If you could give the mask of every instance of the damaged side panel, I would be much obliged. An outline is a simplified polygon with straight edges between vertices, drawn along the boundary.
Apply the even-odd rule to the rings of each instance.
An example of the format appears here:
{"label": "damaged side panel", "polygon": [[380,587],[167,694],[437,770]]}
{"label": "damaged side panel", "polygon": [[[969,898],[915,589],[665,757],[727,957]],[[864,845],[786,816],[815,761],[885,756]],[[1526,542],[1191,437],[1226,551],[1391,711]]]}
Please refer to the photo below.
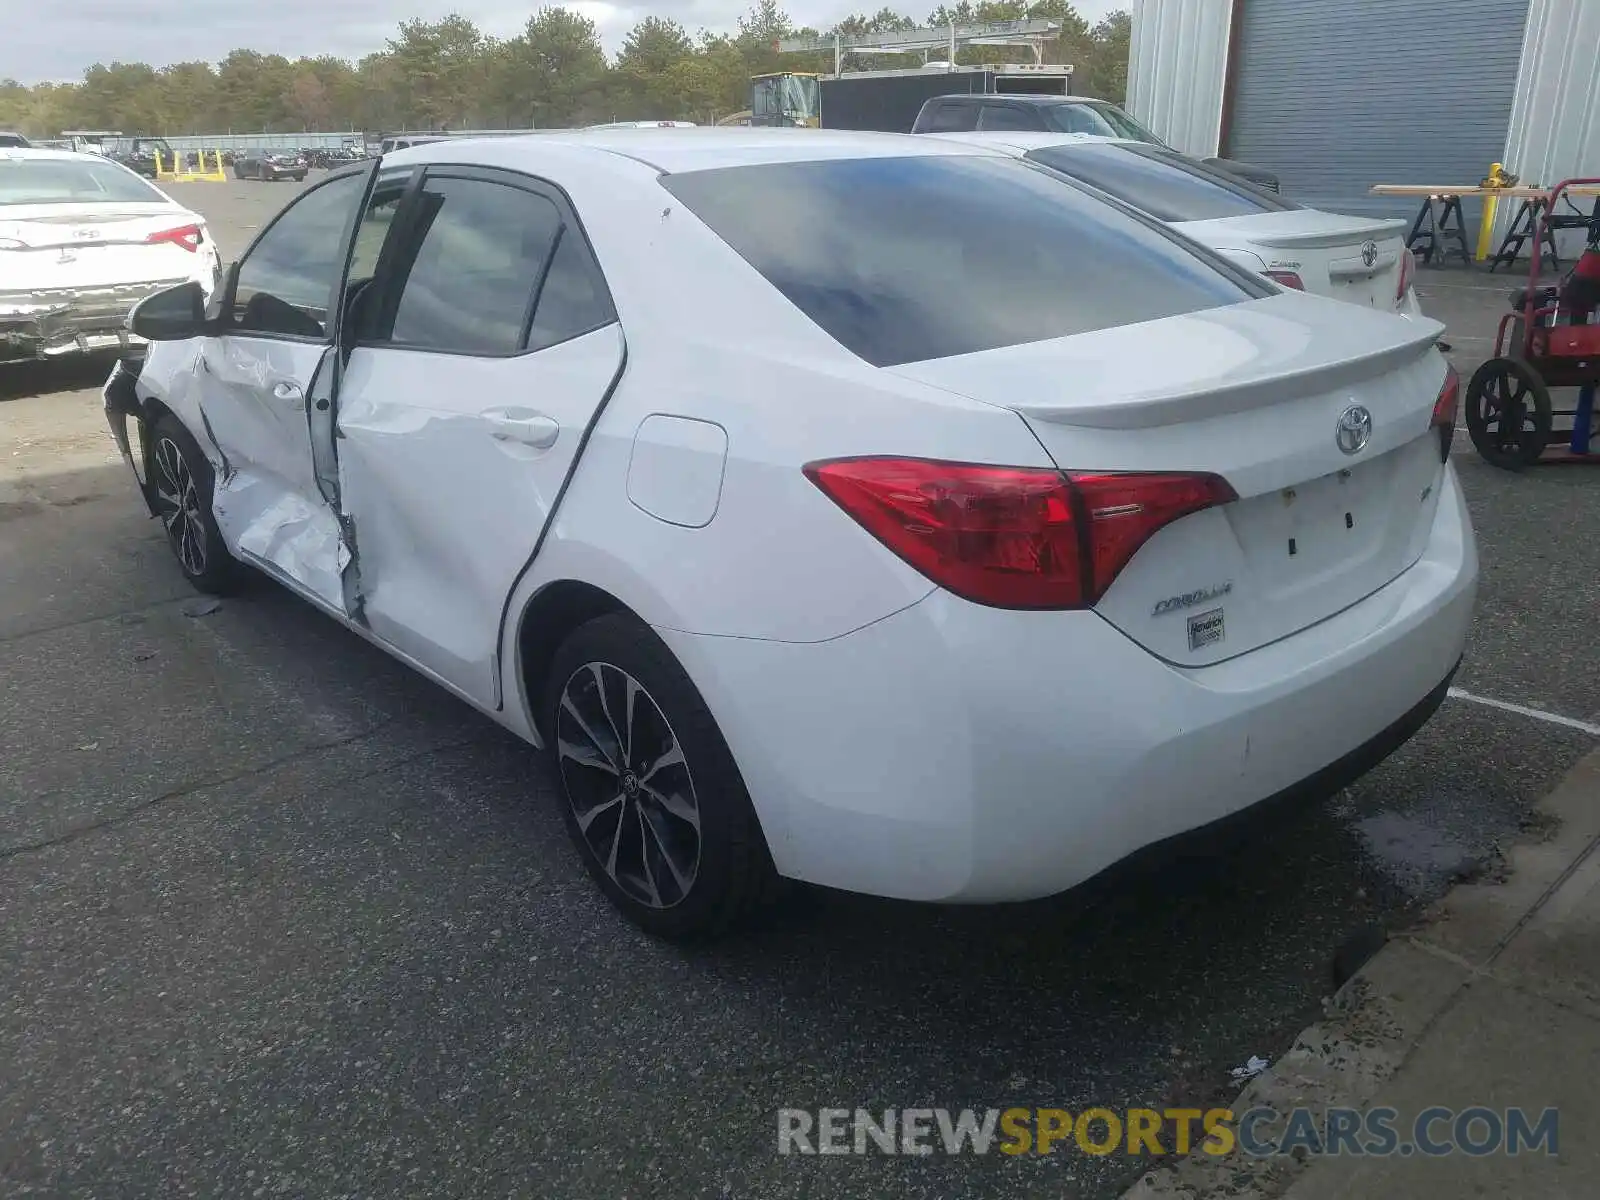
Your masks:
{"label": "damaged side panel", "polygon": [[154,344],[135,380],[130,369],[122,366],[106,386],[105,399],[113,435],[143,484],[148,475],[141,447],[134,446],[126,428],[129,414],[147,420],[150,402],[158,402],[173,412],[195,438],[212,464],[215,480],[212,512],[230,551],[298,587],[335,612],[347,613],[345,574],[352,561],[338,516],[323,494],[314,461],[307,411],[308,397],[315,396],[328,348],[320,344],[236,337]]}

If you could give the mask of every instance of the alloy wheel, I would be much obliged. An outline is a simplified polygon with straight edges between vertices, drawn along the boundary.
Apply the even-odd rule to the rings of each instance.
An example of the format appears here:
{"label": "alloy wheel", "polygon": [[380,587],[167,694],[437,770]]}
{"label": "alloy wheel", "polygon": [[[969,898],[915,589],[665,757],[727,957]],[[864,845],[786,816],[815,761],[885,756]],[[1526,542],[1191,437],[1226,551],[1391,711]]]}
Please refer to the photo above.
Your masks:
{"label": "alloy wheel", "polygon": [[180,448],[170,437],[161,437],[157,443],[154,457],[156,506],[170,544],[186,572],[193,576],[203,575],[206,568],[206,533],[199,492]]}
{"label": "alloy wheel", "polygon": [[609,879],[631,899],[653,909],[669,909],[684,900],[694,885],[701,852],[700,811],[689,767],[677,737],[660,707],[637,679],[610,663],[590,662],[574,671],[565,683],[555,715],[555,747],[566,794],[580,834]]}

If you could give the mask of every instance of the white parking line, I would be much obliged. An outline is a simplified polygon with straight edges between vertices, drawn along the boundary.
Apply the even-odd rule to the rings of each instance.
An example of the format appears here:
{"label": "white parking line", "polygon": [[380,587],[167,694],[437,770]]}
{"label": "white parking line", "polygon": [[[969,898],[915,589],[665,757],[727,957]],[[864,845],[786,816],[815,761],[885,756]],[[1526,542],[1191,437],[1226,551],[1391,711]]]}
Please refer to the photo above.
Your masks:
{"label": "white parking line", "polygon": [[1563,716],[1535,708],[1481,696],[1452,686],[1448,691],[1449,697],[1513,713],[1585,733],[1591,736],[1600,737],[1600,725]]}

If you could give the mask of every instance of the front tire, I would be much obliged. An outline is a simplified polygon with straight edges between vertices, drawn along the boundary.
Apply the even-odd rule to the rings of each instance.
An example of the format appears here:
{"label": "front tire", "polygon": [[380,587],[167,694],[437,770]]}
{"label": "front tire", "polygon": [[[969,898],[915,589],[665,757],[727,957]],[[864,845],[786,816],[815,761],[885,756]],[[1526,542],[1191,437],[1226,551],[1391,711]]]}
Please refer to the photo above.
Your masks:
{"label": "front tire", "polygon": [[557,651],[546,686],[542,712],[560,783],[563,817],[589,872],[609,898],[633,922],[652,935],[680,942],[712,937],[740,924],[762,908],[776,891],[777,877],[756,815],[735,762],[706,704],[684,670],[652,630],[631,616],[613,613],[581,625]]}
{"label": "front tire", "polygon": [[211,465],[189,432],[176,417],[169,414],[161,416],[150,428],[149,486],[152,502],[172,550],[186,579],[200,592],[223,596],[237,589],[242,569],[229,552],[211,511],[214,481]]}

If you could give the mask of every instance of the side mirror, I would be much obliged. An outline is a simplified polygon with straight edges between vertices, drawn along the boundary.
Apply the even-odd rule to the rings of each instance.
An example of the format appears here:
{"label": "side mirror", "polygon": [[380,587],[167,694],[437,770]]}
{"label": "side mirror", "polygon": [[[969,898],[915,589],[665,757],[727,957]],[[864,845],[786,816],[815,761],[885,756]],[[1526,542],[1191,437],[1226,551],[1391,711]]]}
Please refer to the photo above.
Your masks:
{"label": "side mirror", "polygon": [[151,342],[184,340],[205,334],[208,330],[205,293],[198,282],[191,281],[151,295],[135,306],[129,318],[129,328],[136,335]]}

